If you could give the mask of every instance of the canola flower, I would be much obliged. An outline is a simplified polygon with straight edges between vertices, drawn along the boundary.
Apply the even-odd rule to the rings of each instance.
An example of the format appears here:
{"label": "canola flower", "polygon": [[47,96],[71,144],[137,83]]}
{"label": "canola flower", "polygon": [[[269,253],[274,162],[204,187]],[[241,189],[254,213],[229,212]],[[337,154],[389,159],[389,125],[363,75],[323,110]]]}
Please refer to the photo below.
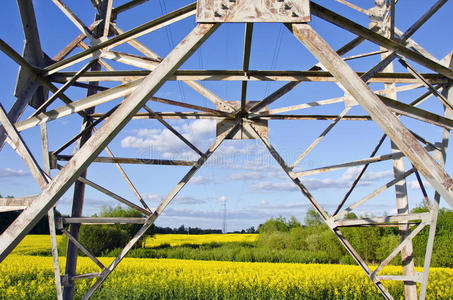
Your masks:
{"label": "canola flower", "polygon": [[218,243],[241,242],[254,242],[258,239],[258,234],[202,234],[198,235],[176,234],[157,234],[154,236],[146,238],[145,245],[148,248],[156,247],[164,244],[168,244],[173,247],[174,246],[180,246],[186,244],[199,245],[209,243]]}
{"label": "canola flower", "polygon": [[[227,262],[162,259],[146,259],[126,258],[105,282],[100,291],[96,293],[93,299],[382,299],[374,287],[358,266],[338,265]],[[54,299],[55,295],[51,257],[9,255],[0,266],[0,299]],[[431,268],[427,299],[453,299],[453,269],[443,268]],[[87,257],[81,257],[78,263],[78,274],[100,271]],[[383,283],[397,299],[404,299],[402,282],[387,281]],[[80,298],[96,279],[77,281],[75,298]],[[388,275],[401,273],[401,267],[390,266],[384,269]],[[102,262],[107,266],[114,258],[101,258]],[[60,263],[65,263],[62,257]]]}
{"label": "canola flower", "polygon": [[[13,251],[12,254],[19,255],[38,255],[46,253],[46,254],[51,255],[51,241],[49,235],[27,235],[19,244]],[[57,241],[61,239],[61,236],[57,236]]]}
{"label": "canola flower", "polygon": [[[259,234],[206,234],[198,235],[176,234],[158,234],[146,238],[146,247],[149,248],[156,247],[164,244],[168,244],[171,246],[179,246],[185,244],[190,244],[199,245],[209,243],[249,242],[253,242],[257,240]],[[27,235],[13,251],[12,254],[21,255],[51,255],[51,244],[49,235]],[[57,236],[57,241],[60,240],[63,236]]]}

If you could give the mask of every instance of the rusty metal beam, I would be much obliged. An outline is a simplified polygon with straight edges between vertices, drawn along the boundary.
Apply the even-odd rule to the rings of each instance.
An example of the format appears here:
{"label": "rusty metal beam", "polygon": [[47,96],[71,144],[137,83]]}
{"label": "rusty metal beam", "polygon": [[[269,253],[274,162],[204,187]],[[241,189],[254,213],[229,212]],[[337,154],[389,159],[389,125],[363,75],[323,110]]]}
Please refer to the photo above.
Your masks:
{"label": "rusty metal beam", "polygon": [[336,78],[348,91],[355,99],[370,115],[373,119],[389,137],[407,157],[419,171],[443,197],[452,208],[453,206],[453,181],[450,177],[418,142],[415,138],[409,131],[374,93],[324,40],[307,24],[292,24],[290,26],[294,34],[300,41]]}
{"label": "rusty metal beam", "polygon": [[311,13],[331,23],[369,40],[372,42],[391,50],[430,69],[451,79],[453,79],[453,71],[431,60],[420,54],[409,49],[401,43],[386,38],[352,21],[311,1]]}
{"label": "rusty metal beam", "polygon": [[210,148],[199,158],[196,165],[192,167],[165,198],[161,202],[152,215],[147,218],[142,227],[122,250],[121,252],[109,266],[108,268],[103,271],[97,280],[83,297],[82,300],[89,299],[127,254],[134,245],[152,225],[174,198],[193,176],[203,165],[222,143],[227,138],[235,134],[239,127],[237,124],[228,130],[212,144]]}
{"label": "rusty metal beam", "polygon": [[105,48],[119,45],[137,37],[177,21],[195,14],[196,3],[193,3],[182,8],[160,17],[146,23],[117,36],[93,46],[91,48],[44,68],[44,75],[49,75],[80,61],[81,61],[90,57],[97,51]]}
{"label": "rusty metal beam", "polygon": [[141,107],[163,84],[171,73],[175,71],[219,26],[218,24],[203,24],[196,27],[162,62],[143,82],[140,89],[136,89],[119,107],[112,115],[74,156],[72,160],[60,171],[46,187],[32,204],[26,209],[17,218],[0,237],[0,262],[13,250],[26,234],[39,220],[58,200],[86,168],[95,158],[126,124]]}
{"label": "rusty metal beam", "polygon": [[[282,94],[275,95],[271,98],[282,95],[289,91],[301,82],[334,82],[337,80],[329,72],[312,70],[304,71],[263,70],[249,70],[246,75],[242,70],[178,70],[168,80],[196,81],[290,81],[293,83],[288,83],[289,87],[284,86],[287,91]],[[87,72],[77,80],[86,82],[93,81],[116,81],[120,82],[126,79],[131,80],[142,78],[150,74],[151,71],[145,70],[135,70],[131,71],[113,71]],[[418,79],[414,78],[412,74],[408,73],[377,73],[367,82],[382,83],[392,82],[397,83],[419,83]],[[421,74],[430,84],[445,83],[449,80],[445,76],[434,73],[423,73]],[[75,75],[75,72],[58,72],[49,77],[52,81],[59,82],[65,82]],[[362,76],[366,72],[357,72],[358,76]],[[268,105],[274,101],[266,103]]]}
{"label": "rusty metal beam", "polygon": [[[245,26],[244,48],[243,57],[243,66],[242,71],[246,74],[248,73],[249,67],[251,51],[251,47],[253,30],[253,23],[246,23]],[[247,81],[242,81],[241,86],[241,102],[240,111],[245,113],[246,107],[247,85]]]}

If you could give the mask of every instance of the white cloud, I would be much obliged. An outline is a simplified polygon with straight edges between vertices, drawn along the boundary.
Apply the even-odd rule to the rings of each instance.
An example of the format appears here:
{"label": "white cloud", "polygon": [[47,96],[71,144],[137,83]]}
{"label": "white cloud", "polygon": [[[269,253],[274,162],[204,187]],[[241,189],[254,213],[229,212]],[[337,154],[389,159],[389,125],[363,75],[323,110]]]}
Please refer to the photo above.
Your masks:
{"label": "white cloud", "polygon": [[[407,183],[408,187],[414,190],[419,190],[421,189],[419,184],[417,180],[412,180],[414,181],[408,181]],[[429,188],[433,188],[432,187],[430,183],[426,181],[422,181],[423,185],[424,185],[425,189]]]}
{"label": "white cloud", "polygon": [[150,194],[144,194],[143,197],[145,201],[155,202],[159,202],[162,201],[162,197],[160,196],[149,193]]}
{"label": "white cloud", "polygon": [[[124,148],[149,149],[151,152],[156,151],[162,153],[166,157],[172,157],[176,155],[189,155],[193,156],[192,151],[190,148],[168,129],[141,129],[137,131],[136,135],[131,135],[126,137],[121,140],[121,146]],[[215,134],[215,120],[200,119],[182,124],[182,126],[174,126],[174,128],[193,144],[199,146],[205,146],[210,139],[214,138]]]}
{"label": "white cloud", "polygon": [[[300,178],[301,182],[310,190],[333,189],[339,189],[349,187],[360,171],[360,168],[348,168],[342,175],[341,177],[332,179],[328,178],[321,179],[317,178],[304,177]],[[286,191],[290,192],[300,190],[292,181],[278,183],[270,182],[262,182],[252,185],[252,190],[277,191]],[[391,176],[394,173],[391,171],[371,172],[365,173],[359,183],[359,186],[369,186],[375,181]]]}
{"label": "white cloud", "polygon": [[0,168],[0,178],[20,177],[30,175],[30,173],[26,171],[22,170],[16,170],[8,168]]}
{"label": "white cloud", "polygon": [[305,210],[312,206],[306,201],[295,203],[284,203],[271,205],[271,204],[266,203],[266,205],[260,205],[260,207],[255,207],[258,208],[268,210],[276,211],[279,210],[292,210],[301,209]]}
{"label": "white cloud", "polygon": [[[388,177],[393,175],[393,171],[391,170],[385,170],[387,171],[373,172],[367,172],[361,177],[361,181],[371,181],[380,179]],[[344,180],[354,180],[360,172],[362,168],[363,167],[352,167],[350,168],[349,168],[343,173],[341,178]]]}
{"label": "white cloud", "polygon": [[[224,214],[223,210],[218,210],[214,211],[210,210],[196,210],[181,208],[168,207],[163,213],[166,217],[178,217],[178,220],[182,220],[182,218],[196,219],[201,220],[201,219],[218,221],[222,219]],[[274,216],[272,212],[264,212],[257,214],[256,211],[234,210],[228,210],[228,221],[236,220],[247,221],[254,220],[258,220],[263,221],[269,218]]]}
{"label": "white cloud", "polygon": [[[171,203],[184,205],[191,204],[201,204],[206,202],[205,200],[199,199],[195,197],[189,196],[176,196],[172,201]],[[147,201],[155,203],[159,203],[164,199],[162,196],[151,194],[146,194],[143,196],[145,201]]]}
{"label": "white cloud", "polygon": [[175,197],[174,202],[175,203],[184,205],[191,204],[201,204],[206,202],[207,201],[203,200],[190,196],[177,196],[179,197]]}
{"label": "white cloud", "polygon": [[242,173],[236,173],[229,176],[229,179],[232,180],[258,180],[268,178],[269,174],[265,172],[244,172]]}
{"label": "white cloud", "polygon": [[194,184],[204,184],[209,183],[213,180],[212,179],[204,176],[196,176],[192,178],[189,183]]}
{"label": "white cloud", "polygon": [[275,191],[297,191],[298,187],[292,182],[275,183],[269,182],[262,182],[252,185],[252,189],[254,190]]}

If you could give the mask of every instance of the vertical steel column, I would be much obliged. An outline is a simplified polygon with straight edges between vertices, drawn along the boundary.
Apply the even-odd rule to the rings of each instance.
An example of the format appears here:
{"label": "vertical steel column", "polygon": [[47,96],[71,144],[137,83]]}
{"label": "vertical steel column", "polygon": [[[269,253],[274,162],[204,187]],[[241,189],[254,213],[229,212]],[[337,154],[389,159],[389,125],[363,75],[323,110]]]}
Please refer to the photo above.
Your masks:
{"label": "vertical steel column", "polygon": [[[25,38],[25,43],[23,53],[23,58],[35,67],[44,67],[44,55],[41,48],[41,45],[32,1],[24,0],[17,0],[23,27]],[[31,74],[25,69],[21,67],[19,72],[15,94],[17,97],[21,97],[25,91],[26,94],[28,88],[33,82],[33,75]],[[42,87],[39,87],[33,96],[29,104],[34,107],[38,107],[43,103],[48,91]]]}
{"label": "vertical steel column", "polygon": [[[404,215],[409,214],[409,204],[408,200],[406,179],[404,178],[395,184],[395,191],[397,211],[397,215]],[[404,276],[416,276],[414,261],[412,239],[401,249],[401,256]],[[382,14],[376,17],[378,17],[377,23],[380,28],[380,33],[389,38],[393,38],[394,18],[394,14],[392,14],[390,18],[386,18],[386,14]],[[404,281],[405,297],[408,300],[418,300],[416,282],[412,281]],[[392,160],[394,177],[399,179],[405,172],[404,157],[400,157]],[[392,99],[397,100],[396,83],[384,83],[385,95]],[[404,224],[399,226],[400,242],[403,242],[411,232],[409,225]],[[381,71],[394,73],[394,66],[392,61]],[[383,5],[386,9],[381,12],[386,12],[389,8],[389,4],[383,2],[375,1],[377,9],[379,5]],[[392,153],[400,152],[400,149],[390,140]],[[380,55],[383,62],[390,54],[384,53]],[[379,50],[386,50],[382,45]],[[390,10],[394,13],[394,5]],[[374,24],[373,22],[370,25],[371,28]]]}
{"label": "vertical steel column", "polygon": [[[63,300],[62,291],[59,260],[58,254],[56,233],[55,214],[55,208],[51,208],[48,213],[49,229],[50,236],[51,242],[52,253],[54,268],[55,281],[56,289],[57,300]],[[40,124],[42,143],[43,160],[44,172],[50,177],[50,169],[51,171],[49,152],[48,146],[48,142],[47,123]]]}
{"label": "vertical steel column", "polygon": [[[73,299],[74,287],[74,280],[71,279],[76,273],[78,250],[77,246],[70,240],[68,240],[66,259],[65,274],[68,279],[64,287],[63,294],[63,300],[69,300]],[[73,203],[72,206],[71,217],[81,217],[83,209],[85,190],[85,183],[77,180],[74,185]],[[95,21],[103,20],[103,23],[109,22],[106,18],[106,13],[109,0],[103,0],[99,2],[99,11],[95,17]],[[72,224],[71,223],[69,233],[77,239],[79,239],[80,228],[81,224]],[[97,82],[90,82],[87,92],[87,97],[97,93],[98,91],[97,87],[99,83]],[[80,138],[79,142],[81,148],[85,143],[91,137],[92,131],[88,129]],[[93,34],[93,38],[99,38],[103,36],[104,28],[101,24],[94,29]],[[99,61],[95,61],[91,67],[91,71],[101,71],[101,66]],[[91,117],[85,117],[83,121],[82,130],[92,122]],[[93,107],[84,111],[88,115],[93,113],[95,108]],[[82,178],[86,178],[87,170],[85,170],[81,175]]]}
{"label": "vertical steel column", "polygon": [[430,155],[420,144],[413,135],[398,119],[351,68],[308,24],[289,24],[287,25],[294,34],[304,45],[348,91],[364,109],[368,112],[371,117],[377,124],[401,150],[412,163],[427,180],[439,193],[443,197],[447,203],[453,207],[453,180],[445,171]]}
{"label": "vertical steel column", "polygon": [[[25,40],[23,55],[24,59],[32,65],[42,67],[44,64],[44,59],[41,47],[34,9],[32,1],[24,0],[17,0],[19,10],[24,32]],[[16,101],[8,113],[8,117],[12,123],[15,123],[20,117],[29,103],[37,107],[43,100],[44,95],[47,93],[39,84],[39,83],[32,79],[32,75],[28,73],[28,71],[22,67],[20,68],[15,90]],[[6,134],[3,126],[0,126],[0,151],[5,143]]]}
{"label": "vertical steel column", "polygon": [[[426,249],[424,267],[421,290],[420,291],[420,300],[424,300],[426,296],[427,287],[428,283],[429,271],[432,255],[436,230],[439,209],[440,195],[436,190],[434,197],[434,199],[431,211],[431,215],[430,227]],[[450,136],[450,132],[448,129],[444,129],[441,146],[441,156],[439,160],[441,165],[445,167],[446,158]],[[453,85],[450,81],[450,83],[444,90],[444,95],[448,102],[448,103],[453,104]],[[445,117],[452,118],[453,116],[453,112],[449,108],[445,107]],[[453,69],[453,58],[450,59],[449,67]]]}

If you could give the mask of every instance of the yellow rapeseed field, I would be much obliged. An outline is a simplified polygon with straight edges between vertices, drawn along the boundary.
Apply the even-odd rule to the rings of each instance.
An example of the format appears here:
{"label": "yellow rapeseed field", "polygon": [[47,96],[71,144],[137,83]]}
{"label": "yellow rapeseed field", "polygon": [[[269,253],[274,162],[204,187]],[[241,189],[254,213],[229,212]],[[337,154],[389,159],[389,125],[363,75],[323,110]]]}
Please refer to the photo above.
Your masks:
{"label": "yellow rapeseed field", "polygon": [[193,244],[197,245],[209,243],[217,243],[240,242],[253,242],[257,240],[259,234],[204,234],[198,235],[176,234],[158,234],[154,236],[146,238],[146,244],[145,244],[147,248],[161,246],[159,245],[168,244],[171,246],[179,246],[185,244]]}
{"label": "yellow rapeseed field", "polygon": [[[382,299],[358,266],[336,265],[265,263],[252,263],[158,259],[144,259],[126,258],[104,284],[101,291],[95,294],[94,299]],[[55,299],[51,257],[9,255],[0,266],[0,299]],[[453,269],[441,268],[432,268],[429,288],[428,299],[453,299]],[[96,272],[100,270],[87,257],[81,257],[78,264],[78,273]],[[402,283],[385,282],[385,286],[399,299],[403,299]],[[78,280],[76,297],[80,298],[94,280]],[[387,273],[398,273],[401,268],[388,266]],[[113,258],[100,258],[104,264],[110,263]]]}
{"label": "yellow rapeseed field", "polygon": [[[146,248],[156,247],[164,244],[168,244],[171,246],[179,246],[185,244],[193,244],[197,245],[209,243],[248,242],[254,242],[258,238],[258,234],[206,234],[198,235],[176,234],[156,234],[155,236],[146,238]],[[51,249],[50,242],[50,237],[47,235],[27,235],[15,249],[14,248],[13,254],[22,255],[36,255],[40,253],[50,253]],[[57,236],[58,241],[62,236]]]}
{"label": "yellow rapeseed field", "polygon": [[[51,250],[51,243],[49,235],[27,235],[19,244],[13,251],[12,254],[21,255],[37,255],[41,253],[48,253],[50,256]],[[61,237],[62,236],[57,236],[57,242]]]}
{"label": "yellow rapeseed field", "polygon": [[[315,264],[253,263],[179,260],[171,259],[148,259],[126,258],[106,281],[101,290],[95,295],[94,299],[267,299],[381,299],[373,285],[358,266]],[[0,265],[0,299],[55,299],[55,294],[52,258],[48,256],[29,256],[30,253],[45,253],[50,251],[50,241],[49,236],[28,235],[20,244]],[[173,245],[234,242],[243,241],[251,242],[256,240],[257,235],[249,234],[233,234],[225,235],[158,235],[147,240],[147,248],[167,244]],[[453,269],[443,268],[431,268],[427,299],[453,299]],[[99,272],[98,268],[88,257],[80,257],[78,263],[78,274]],[[397,299],[404,299],[402,282],[387,282],[383,283]],[[80,298],[95,280],[77,280],[76,298]],[[401,274],[401,267],[389,266],[384,269],[384,274]],[[114,258],[99,258],[106,266],[112,262]],[[59,261],[64,267],[64,257]]]}

